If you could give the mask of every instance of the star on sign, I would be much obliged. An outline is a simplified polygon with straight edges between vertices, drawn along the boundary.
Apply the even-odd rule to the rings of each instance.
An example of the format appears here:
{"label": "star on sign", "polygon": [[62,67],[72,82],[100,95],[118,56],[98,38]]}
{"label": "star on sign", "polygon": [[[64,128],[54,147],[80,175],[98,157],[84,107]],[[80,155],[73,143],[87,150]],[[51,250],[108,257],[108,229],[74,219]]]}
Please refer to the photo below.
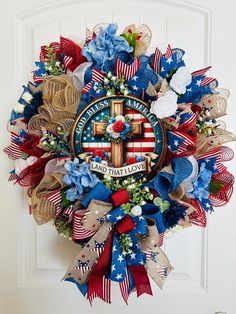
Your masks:
{"label": "star on sign", "polygon": [[133,87],[133,90],[138,91],[140,89],[135,85],[131,86]]}
{"label": "star on sign", "polygon": [[165,71],[163,66],[162,68],[161,66],[161,72],[164,72]]}
{"label": "star on sign", "polygon": [[116,278],[117,280],[122,279],[122,274],[117,274]]}
{"label": "star on sign", "polygon": [[121,255],[119,255],[118,260],[120,263],[124,260],[123,256]]}
{"label": "star on sign", "polygon": [[131,79],[135,81],[139,78],[136,76],[135,76]]}
{"label": "star on sign", "polygon": [[172,59],[171,57],[169,58],[165,61],[169,64],[174,61]]}

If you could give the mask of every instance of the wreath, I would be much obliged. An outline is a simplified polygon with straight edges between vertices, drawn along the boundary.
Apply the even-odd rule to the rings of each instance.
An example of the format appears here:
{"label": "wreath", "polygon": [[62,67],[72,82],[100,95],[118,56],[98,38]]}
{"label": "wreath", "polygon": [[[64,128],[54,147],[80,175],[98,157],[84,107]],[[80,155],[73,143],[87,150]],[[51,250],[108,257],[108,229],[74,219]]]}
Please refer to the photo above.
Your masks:
{"label": "wreath", "polygon": [[130,293],[137,291],[137,297],[145,293],[152,295],[150,277],[161,289],[166,278],[173,268],[161,248],[165,239],[185,228],[195,225],[206,227],[206,213],[212,213],[215,207],[225,205],[232,196],[234,178],[224,164],[233,158],[233,151],[225,143],[235,140],[235,136],[225,129],[225,123],[218,119],[226,114],[228,90],[218,88],[217,79],[207,76],[210,66],[190,73],[183,60],[184,50],[169,46],[164,54],[157,47],[154,53],[148,54],[147,49],[151,41],[151,30],[145,25],[130,25],[118,36],[116,24],[97,25],[92,31],[87,30],[85,42],[79,44],[61,35],[60,41],[42,47],[33,76],[33,81],[24,86],[21,96],[11,112],[8,128],[11,135],[10,145],[4,150],[15,163],[15,167],[10,173],[10,180],[27,189],[29,209],[39,225],[52,221],[58,233],[77,243],[78,251],[63,279],[74,283],[91,304],[96,296],[107,303],[111,302],[111,281],[118,282],[122,297],[127,304]]}

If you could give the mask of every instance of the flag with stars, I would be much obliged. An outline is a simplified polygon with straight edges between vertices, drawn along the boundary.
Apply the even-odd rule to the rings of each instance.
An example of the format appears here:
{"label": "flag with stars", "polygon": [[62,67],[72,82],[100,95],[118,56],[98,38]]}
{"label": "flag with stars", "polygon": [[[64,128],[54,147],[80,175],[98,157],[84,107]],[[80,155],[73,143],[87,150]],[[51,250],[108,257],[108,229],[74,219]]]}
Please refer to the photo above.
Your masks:
{"label": "flag with stars", "polygon": [[[156,148],[156,143],[158,143],[158,134],[155,135],[152,127],[149,121],[140,113],[136,109],[126,108],[126,113],[133,122],[143,122],[143,134],[141,137],[126,139],[125,142],[126,147],[125,151],[126,153],[126,157],[137,155],[139,156],[143,156],[147,153],[153,152]],[[96,113],[88,122],[85,127],[83,131],[82,138],[82,148],[83,152],[94,153],[98,149],[105,150],[111,157],[111,143],[103,136],[98,137],[93,135],[93,125],[94,123],[103,121],[104,117],[111,115],[108,107]],[[157,146],[161,151],[161,143]],[[104,134],[105,136],[105,129]]]}
{"label": "flag with stars", "polygon": [[44,77],[45,77],[47,73],[45,69],[44,64],[43,62],[35,62],[36,68],[35,72],[34,70],[33,80],[34,78],[34,83],[40,83],[42,82]]}
{"label": "flag with stars", "polygon": [[124,256],[120,247],[120,245],[117,238],[117,235],[115,235],[113,239],[112,252],[112,258],[110,274],[110,279],[117,282],[121,282],[125,280],[126,274],[127,265],[126,262],[126,257]]}

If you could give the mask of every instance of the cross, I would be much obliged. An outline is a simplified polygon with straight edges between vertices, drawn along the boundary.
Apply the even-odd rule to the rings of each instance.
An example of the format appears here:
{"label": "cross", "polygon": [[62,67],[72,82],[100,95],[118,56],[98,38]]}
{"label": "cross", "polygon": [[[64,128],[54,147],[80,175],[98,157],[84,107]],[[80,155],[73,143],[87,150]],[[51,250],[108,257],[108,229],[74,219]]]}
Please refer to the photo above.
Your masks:
{"label": "cross", "polygon": [[[124,143],[121,139],[118,143],[111,141],[111,160],[114,167],[119,167],[123,166],[124,160]],[[111,100],[110,112],[110,116],[119,115],[124,115],[124,107],[123,100]],[[96,122],[94,123],[93,124],[93,135],[94,137],[99,136],[103,136],[105,133],[105,123],[101,122]],[[132,134],[133,136],[137,136],[142,135],[143,127],[143,122],[131,122]]]}

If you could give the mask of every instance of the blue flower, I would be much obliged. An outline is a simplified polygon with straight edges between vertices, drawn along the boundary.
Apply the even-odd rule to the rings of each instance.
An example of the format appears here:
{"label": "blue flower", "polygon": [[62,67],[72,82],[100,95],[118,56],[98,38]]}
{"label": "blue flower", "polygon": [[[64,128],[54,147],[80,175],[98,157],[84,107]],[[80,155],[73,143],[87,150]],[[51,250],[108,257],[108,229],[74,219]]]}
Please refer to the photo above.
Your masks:
{"label": "blue flower", "polygon": [[92,174],[89,168],[89,165],[85,163],[79,164],[79,160],[75,157],[74,161],[67,161],[64,166],[68,173],[63,177],[63,181],[69,186],[70,186],[70,190],[69,188],[66,193],[66,198],[71,201],[73,201],[79,198],[83,193],[89,189],[93,188],[98,182],[99,181],[96,175]]}
{"label": "blue flower", "polygon": [[193,191],[192,191],[189,193],[188,193],[190,197],[199,199],[200,201],[203,199],[207,199],[209,196],[210,195],[209,188],[210,180],[211,182],[212,172],[208,169],[206,167],[206,163],[202,163],[200,167],[200,170],[198,176],[194,182],[193,183]]}
{"label": "blue flower", "polygon": [[104,64],[106,60],[112,60],[117,52],[125,51],[129,52],[129,53],[133,51],[133,48],[129,46],[128,42],[121,36],[116,35],[117,28],[118,28],[117,24],[109,24],[107,28],[101,30],[97,33],[95,38],[91,40],[87,46],[83,47],[82,54],[89,60],[87,61],[96,62],[96,66],[102,69]]}

